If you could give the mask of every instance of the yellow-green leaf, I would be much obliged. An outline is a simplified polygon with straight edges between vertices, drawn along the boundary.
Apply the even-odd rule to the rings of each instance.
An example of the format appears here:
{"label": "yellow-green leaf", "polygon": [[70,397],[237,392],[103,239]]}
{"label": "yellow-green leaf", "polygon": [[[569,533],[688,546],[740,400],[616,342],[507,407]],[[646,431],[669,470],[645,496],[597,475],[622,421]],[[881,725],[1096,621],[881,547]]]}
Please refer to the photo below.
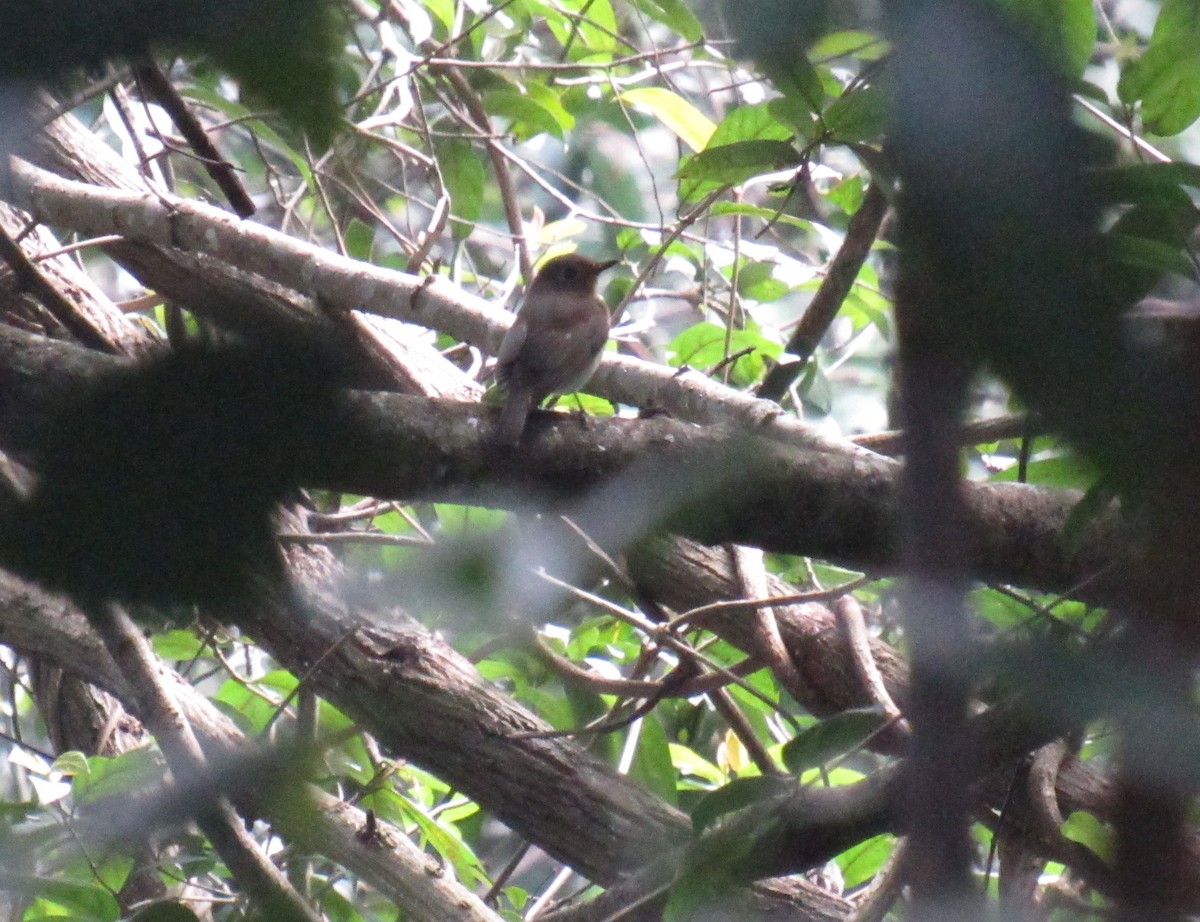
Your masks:
{"label": "yellow-green leaf", "polygon": [[1081,844],[1107,862],[1112,862],[1115,845],[1114,831],[1088,812],[1077,811],[1070,814],[1059,829],[1066,839]]}
{"label": "yellow-green leaf", "polygon": [[643,87],[625,91],[618,96],[620,100],[646,110],[659,119],[693,151],[703,150],[716,127],[712,121],[689,102],[672,91],[659,87]]}

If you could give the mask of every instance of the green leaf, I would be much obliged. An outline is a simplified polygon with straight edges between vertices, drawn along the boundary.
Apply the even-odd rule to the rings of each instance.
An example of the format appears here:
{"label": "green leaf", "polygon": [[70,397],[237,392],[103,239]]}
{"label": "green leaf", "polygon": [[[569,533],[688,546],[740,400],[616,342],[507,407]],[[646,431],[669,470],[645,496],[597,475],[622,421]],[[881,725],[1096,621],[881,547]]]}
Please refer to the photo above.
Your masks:
{"label": "green leaf", "polygon": [[558,730],[569,730],[578,727],[569,698],[563,695],[560,689],[535,687],[529,684],[522,684],[511,693],[514,698],[525,705]]}
{"label": "green leaf", "polygon": [[758,218],[769,224],[780,223],[806,231],[812,231],[814,227],[813,223],[807,219],[801,218],[769,208],[742,202],[722,201],[714,203],[710,213],[714,215],[733,215]]}
{"label": "green leaf", "polygon": [[789,127],[795,138],[807,141],[817,138],[820,132],[824,130],[823,125],[818,119],[817,112],[807,105],[800,104],[787,97],[770,100],[767,107],[780,124]]}
{"label": "green leaf", "polygon": [[890,43],[875,33],[857,30],[849,30],[827,34],[821,37],[810,48],[810,58],[818,64],[837,58],[848,57],[868,61],[880,60],[890,49]]}
{"label": "green leaf", "polygon": [[676,93],[661,87],[644,87],[624,91],[618,95],[617,99],[645,110],[657,118],[694,152],[705,148],[715,131],[715,124],[691,103]]}
{"label": "green leaf", "polygon": [[84,884],[47,877],[9,873],[5,873],[3,880],[5,890],[34,901],[25,915],[65,916],[77,922],[115,922],[121,915],[115,896],[98,884]]}
{"label": "green leaf", "polygon": [[768,277],[749,285],[739,279],[739,291],[747,299],[763,304],[779,300],[791,292],[792,290],[787,284],[780,280],[772,277]]}
{"label": "green leaf", "polygon": [[784,746],[782,755],[785,765],[794,773],[825,764],[834,758],[856,749],[874,732],[884,725],[886,717],[881,710],[873,708],[847,710],[803,730]]}
{"label": "green leaf", "polygon": [[1129,266],[1147,269],[1157,272],[1171,272],[1190,279],[1196,279],[1196,269],[1192,260],[1176,246],[1155,240],[1120,233],[1108,235],[1105,239],[1109,256]]}
{"label": "green leaf", "polygon": [[[678,175],[682,180],[680,194],[683,200],[693,200],[726,183],[737,183],[758,174],[776,170],[776,160],[783,157],[789,165],[799,162],[799,155],[790,144],[783,143],[793,139],[794,131],[780,119],[777,100],[772,103],[741,106],[731,111],[717,126],[708,140],[706,150],[682,160]],[[750,142],[772,142],[773,146],[762,147],[746,146]]]}
{"label": "green leaf", "polygon": [[440,823],[426,813],[423,806],[410,798],[402,798],[404,811],[418,826],[422,835],[431,847],[451,864],[458,879],[471,886],[487,882],[487,876],[476,854],[463,840],[457,828],[449,823]]}
{"label": "green leaf", "polygon": [[699,42],[704,36],[704,28],[684,0],[630,0],[630,4],[655,21],[663,24],[675,34],[689,42]]}
{"label": "green leaf", "polygon": [[454,27],[457,6],[456,0],[420,0],[425,9],[434,15],[443,27],[447,35]]}
{"label": "green leaf", "polygon": [[1109,865],[1113,862],[1116,841],[1114,831],[1089,812],[1077,811],[1070,814],[1059,829],[1066,839],[1079,843],[1097,855]]}
{"label": "green leaf", "polygon": [[[1062,29],[1064,52],[1068,75],[1078,78],[1082,76],[1094,52],[1097,39],[1097,27],[1096,9],[1093,0],[1063,0],[1060,6],[1062,18]],[[1055,4],[1048,4],[1052,9]]]}
{"label": "green leaf", "polygon": [[1141,100],[1142,120],[1147,129],[1157,135],[1168,136],[1177,134],[1191,125],[1200,115],[1200,36],[1193,38],[1152,44],[1140,58],[1130,64],[1123,73],[1118,83],[1118,95],[1127,105]]}
{"label": "green leaf", "polygon": [[156,633],[150,638],[153,649],[161,657],[168,660],[185,661],[192,660],[203,652],[205,645],[193,630],[175,629],[160,633]]}
{"label": "green leaf", "polygon": [[348,255],[355,259],[362,261],[369,261],[375,232],[374,228],[357,218],[352,218],[343,234],[343,237]]}
{"label": "green leaf", "polygon": [[134,859],[130,856],[113,852],[99,858],[93,858],[88,864],[88,873],[94,873],[96,882],[113,892],[119,891],[126,883],[135,865]]}
{"label": "green leaf", "polygon": [[673,765],[681,775],[689,775],[714,784],[719,783],[726,777],[720,768],[691,749],[681,744],[671,743],[669,747]]}
{"label": "green leaf", "polygon": [[1200,190],[1200,165],[1184,162],[1174,162],[1164,163],[1155,162],[1105,168],[1095,171],[1091,177],[1092,188],[1105,202],[1113,204],[1122,203],[1133,204],[1142,203],[1145,199],[1165,195],[1178,195],[1180,185]]}
{"label": "green leaf", "polygon": [[1059,71],[1072,78],[1080,78],[1092,55],[1097,37],[1097,24],[1093,0],[1055,0],[1051,3],[1044,0],[1000,0],[1001,5],[1026,29],[1043,52]]}
{"label": "green leaf", "polygon": [[1163,41],[1171,41],[1194,38],[1200,33],[1200,9],[1193,0],[1163,0],[1151,38],[1152,43]]}
{"label": "green leaf", "polygon": [[667,348],[667,356],[669,363],[678,366],[704,367],[718,363],[725,355],[724,344],[726,333],[724,328],[708,321],[703,321],[688,328],[675,337]]}
{"label": "green leaf", "polygon": [[631,0],[632,5],[653,19],[665,25],[685,40],[693,42],[701,40],[704,34],[703,27],[684,0]]}
{"label": "green leaf", "polygon": [[836,860],[843,873],[844,885],[847,890],[857,887],[874,877],[891,855],[895,846],[895,837],[889,834],[882,834],[869,839],[839,855]]}
{"label": "green leaf", "polygon": [[865,196],[864,182],[862,175],[853,175],[837,183],[826,194],[826,198],[849,215],[856,213],[862,203]]}
{"label": "green leaf", "polygon": [[550,87],[538,82],[528,82],[522,86],[531,99],[547,113],[563,131],[570,131],[575,127],[576,119],[565,107],[561,95]]}
{"label": "green leaf", "polygon": [[584,18],[580,20],[579,31],[584,41],[584,48],[590,55],[579,54],[578,59],[582,60],[586,57],[598,63],[607,63],[617,48],[620,27],[611,0],[574,0]]}
{"label": "green leaf", "polygon": [[772,102],[759,104],[738,106],[729,112],[716,127],[707,143],[707,147],[717,147],[740,141],[757,140],[791,141],[794,132],[781,120],[778,108]]}
{"label": "green leaf", "polygon": [[[791,290],[787,284],[775,278],[773,274],[775,267],[773,263],[762,261],[753,261],[745,264],[739,272],[738,279],[738,293],[745,298],[762,303],[776,300],[786,294]],[[744,339],[739,349],[749,346],[759,347],[761,343],[769,342],[759,337],[753,341]]]}
{"label": "green leaf", "polygon": [[672,806],[677,805],[677,777],[672,760],[667,738],[660,720],[653,713],[642,720],[634,758],[628,776],[642,784]]}
{"label": "green leaf", "polygon": [[1118,95],[1126,105],[1141,100],[1143,122],[1149,130],[1161,135],[1173,135],[1187,127],[1200,116],[1200,10],[1193,0],[1164,0],[1147,50],[1124,70],[1118,84]]}
{"label": "green leaf", "polygon": [[128,793],[142,786],[162,780],[164,765],[160,753],[148,744],[128,751],[114,758],[89,757],[89,772],[74,775],[72,779],[72,790],[75,801],[81,806],[89,804],[108,796]]}
{"label": "green leaf", "polygon": [[[725,347],[727,332],[724,328],[708,321],[703,321],[681,332],[667,347],[668,360],[675,365],[689,365],[703,370],[721,363],[726,355]],[[737,359],[732,368],[732,384],[745,386],[759,379],[764,371],[763,355],[778,359],[783,347],[766,339],[749,324],[745,329],[733,330],[729,335],[729,355],[750,348],[754,351]]]}
{"label": "green leaf", "polygon": [[[564,48],[568,48],[570,59],[576,61],[590,59],[607,62],[616,48],[618,28],[614,11],[609,0],[560,0],[560,4],[545,3],[540,0],[529,0],[530,10],[539,12],[545,25]],[[563,16],[564,9],[578,15]]]}
{"label": "green leaf", "polygon": [[494,117],[507,118],[510,123],[506,132],[522,142],[541,134],[549,134],[561,139],[562,135],[561,125],[548,111],[529,96],[514,89],[507,88],[491,91],[485,97],[485,105],[489,113]]}
{"label": "green leaf", "polygon": [[1149,293],[1165,271],[1175,272],[1189,278],[1195,270],[1187,253],[1191,233],[1197,226],[1200,215],[1187,191],[1170,182],[1157,182],[1164,174],[1149,173],[1150,181],[1132,197],[1134,207],[1125,209],[1106,234],[1103,243],[1105,250],[1099,263],[1104,289],[1115,303],[1132,303]]}
{"label": "green leaf", "polygon": [[888,98],[881,88],[870,85],[842,95],[831,103],[824,113],[824,120],[834,140],[844,143],[858,142],[875,139],[883,133],[888,113]]}
{"label": "green leaf", "polygon": [[708,148],[682,162],[677,175],[680,179],[699,180],[725,184],[736,184],[754,176],[798,166],[802,161],[800,155],[790,143],[768,139],[739,142]]}
{"label": "green leaf", "polygon": [[50,771],[59,773],[65,776],[87,775],[90,771],[90,764],[87,756],[81,752],[72,750],[61,753],[50,766]]}
{"label": "green leaf", "polygon": [[[1082,456],[1074,453],[1042,458],[1030,461],[1026,469],[1028,483],[1044,486],[1079,489],[1084,489],[1095,482],[1099,472],[1095,465]],[[999,482],[1015,482],[1019,472],[1019,466],[1014,464],[995,474],[988,479]]]}
{"label": "green leaf", "polygon": [[971,593],[972,610],[996,629],[1002,631],[1026,625],[1031,617],[1031,610],[1029,606],[1016,599],[992,589],[980,589]]}
{"label": "green leaf", "polygon": [[452,232],[456,241],[469,237],[482,213],[487,173],[482,155],[468,142],[453,138],[439,140],[434,146],[443,181],[451,199],[451,213],[456,220],[452,222]]}
{"label": "green leaf", "polygon": [[[219,704],[243,727],[254,732],[261,732],[276,715],[280,704],[295,690],[297,683],[296,677],[286,671],[275,670],[256,682],[251,684],[231,678],[224,682],[213,697],[213,702]],[[276,695],[264,694],[265,689],[272,689]]]}
{"label": "green leaf", "polygon": [[712,825],[722,816],[742,809],[754,803],[788,793],[796,788],[795,778],[775,776],[754,776],[735,779],[718,789],[703,796],[690,811],[694,831],[699,834]]}
{"label": "green leaf", "polygon": [[[500,510],[446,503],[438,503],[433,505],[437,515],[437,530],[446,535],[452,535],[469,539],[472,534],[500,529],[507,521],[507,514]],[[462,553],[470,555],[473,551],[467,546],[462,548]]]}
{"label": "green leaf", "polygon": [[891,338],[891,314],[889,302],[877,291],[878,281],[868,278],[873,275],[870,265],[864,265],[858,278],[842,304],[842,314],[850,319],[856,332],[869,325],[877,328],[887,339]]}

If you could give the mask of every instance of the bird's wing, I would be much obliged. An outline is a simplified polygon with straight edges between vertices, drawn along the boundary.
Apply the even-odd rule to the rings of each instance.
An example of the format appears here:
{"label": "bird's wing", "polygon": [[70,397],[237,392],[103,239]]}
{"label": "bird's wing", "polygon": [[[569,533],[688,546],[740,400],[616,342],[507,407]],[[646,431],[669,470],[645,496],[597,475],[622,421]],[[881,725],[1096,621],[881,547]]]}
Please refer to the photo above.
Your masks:
{"label": "bird's wing", "polygon": [[502,383],[508,377],[512,365],[519,354],[527,338],[528,328],[527,322],[519,314],[506,333],[497,354],[496,377]]}

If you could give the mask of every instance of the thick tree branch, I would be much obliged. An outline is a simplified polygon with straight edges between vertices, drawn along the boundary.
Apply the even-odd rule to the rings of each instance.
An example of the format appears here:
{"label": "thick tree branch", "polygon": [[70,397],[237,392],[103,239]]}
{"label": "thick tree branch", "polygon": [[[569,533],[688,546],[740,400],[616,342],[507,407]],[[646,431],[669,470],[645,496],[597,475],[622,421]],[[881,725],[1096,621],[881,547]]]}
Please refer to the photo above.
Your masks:
{"label": "thick tree branch", "polygon": [[[419,278],[350,259],[204,204],[171,197],[166,192],[134,192],[70,181],[26,163],[14,166],[12,201],[41,221],[88,234],[118,234],[130,243],[210,257],[241,271],[257,274],[292,290],[316,297],[322,305],[340,312],[363,310],[433,328],[494,353],[512,317],[507,311],[459,289],[441,277]],[[620,403],[665,410],[680,418],[702,423],[736,423],[797,444],[825,446],[855,456],[869,456],[868,452],[844,441],[827,438],[805,423],[783,413],[776,404],[739,393],[701,375],[607,353],[588,389]]]}
{"label": "thick tree branch", "polygon": [[[349,392],[334,418],[313,416],[310,430],[294,433],[296,460],[304,485],[401,500],[429,500],[548,511],[572,510],[583,521],[603,517],[614,541],[626,543],[662,525],[705,543],[736,542],[778,552],[816,556],[870,572],[894,572],[897,565],[897,465],[878,456],[804,450],[735,430],[697,427],[666,419],[637,420],[593,419],[584,427],[567,414],[539,413],[531,421],[531,437],[519,456],[494,452],[489,437],[493,411],[480,405],[379,393]],[[1008,484],[967,484],[964,489],[968,567],[973,578],[1056,592],[1076,591],[1089,598],[1103,597],[1106,586],[1097,576],[1121,556],[1113,520],[1093,521],[1070,552],[1058,537],[1079,497],[1078,492]],[[10,449],[29,448],[39,424],[64,396],[118,361],[13,330],[0,330],[0,444]],[[611,503],[625,503],[632,514],[618,522],[604,512]],[[353,446],[353,450],[329,451],[329,445]]]}

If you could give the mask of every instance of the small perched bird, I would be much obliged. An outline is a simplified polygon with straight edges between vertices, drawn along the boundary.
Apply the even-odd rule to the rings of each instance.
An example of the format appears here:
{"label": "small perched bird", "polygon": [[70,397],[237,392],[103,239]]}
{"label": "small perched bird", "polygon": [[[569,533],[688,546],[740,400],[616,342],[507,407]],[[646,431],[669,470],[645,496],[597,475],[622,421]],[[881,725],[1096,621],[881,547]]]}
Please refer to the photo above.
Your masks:
{"label": "small perched bird", "polygon": [[497,358],[496,379],[506,394],[495,438],[502,445],[518,444],[530,412],[550,394],[568,393],[583,386],[596,370],[609,334],[609,313],[594,289],[599,273],[617,264],[617,260],[598,262],[577,254],[569,254],[549,260],[536,275],[515,320],[502,341]]}

